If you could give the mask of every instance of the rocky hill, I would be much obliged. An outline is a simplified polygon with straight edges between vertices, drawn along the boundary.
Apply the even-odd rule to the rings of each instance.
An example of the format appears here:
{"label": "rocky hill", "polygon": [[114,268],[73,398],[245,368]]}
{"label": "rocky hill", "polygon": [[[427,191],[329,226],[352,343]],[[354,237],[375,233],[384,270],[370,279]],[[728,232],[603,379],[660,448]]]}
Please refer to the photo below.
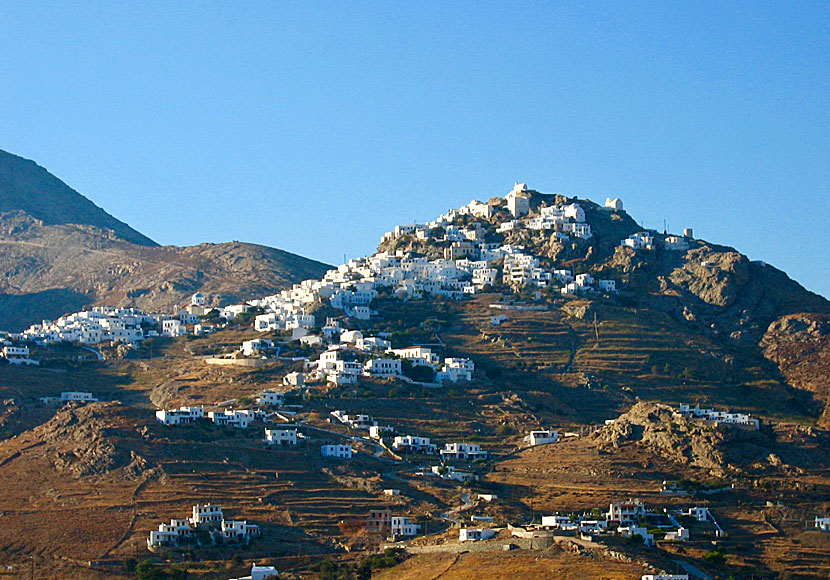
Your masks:
{"label": "rocky hill", "polygon": [[328,269],[327,265],[274,248],[238,242],[199,245],[190,247],[161,246],[114,218],[33,162],[0,151],[0,272],[0,329],[19,330],[35,322],[97,304],[136,306],[144,309],[166,311],[197,290],[206,294],[211,304],[219,305],[269,293],[304,279],[319,277]]}

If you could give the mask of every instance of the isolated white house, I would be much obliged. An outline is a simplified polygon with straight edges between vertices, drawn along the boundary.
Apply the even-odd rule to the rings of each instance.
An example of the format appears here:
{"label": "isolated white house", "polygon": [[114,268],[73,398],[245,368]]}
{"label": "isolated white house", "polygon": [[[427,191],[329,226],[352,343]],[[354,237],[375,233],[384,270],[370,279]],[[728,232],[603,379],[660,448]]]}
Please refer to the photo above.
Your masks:
{"label": "isolated white house", "polygon": [[623,211],[623,202],[618,198],[606,198],[604,206],[607,209]]}
{"label": "isolated white house", "polygon": [[552,430],[532,430],[526,439],[527,439],[531,446],[535,446],[557,442],[559,436],[558,431]]}
{"label": "isolated white house", "polygon": [[349,459],[353,457],[353,450],[350,445],[338,444],[321,445],[321,456],[326,457],[333,457]]}
{"label": "isolated white house", "polygon": [[251,575],[230,580],[268,580],[272,578],[279,578],[279,573],[276,567],[272,566],[259,566],[254,563],[251,569]]}
{"label": "isolated white house", "polygon": [[265,428],[265,440],[268,445],[288,445],[290,446],[297,445],[298,440],[296,428],[291,428],[269,429]]}
{"label": "isolated white house", "polygon": [[472,541],[477,541],[489,539],[495,537],[495,530],[487,528],[461,528],[459,531],[459,542]]}

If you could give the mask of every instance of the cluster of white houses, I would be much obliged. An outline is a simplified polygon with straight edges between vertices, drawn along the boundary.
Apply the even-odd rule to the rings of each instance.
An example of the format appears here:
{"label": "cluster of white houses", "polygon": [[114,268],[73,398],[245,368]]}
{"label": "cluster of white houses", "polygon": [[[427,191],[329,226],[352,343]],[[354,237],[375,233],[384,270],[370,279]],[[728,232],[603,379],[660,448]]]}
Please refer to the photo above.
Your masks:
{"label": "cluster of white houses", "polygon": [[[393,377],[405,380],[403,369],[403,360],[408,361],[412,364],[428,367],[435,371],[435,381],[439,383],[445,382],[470,381],[475,368],[473,361],[467,358],[447,357],[441,362],[437,354],[427,347],[416,346],[392,350],[390,340],[378,337],[364,337],[360,331],[352,330],[343,330],[334,324],[338,321],[329,320],[329,324],[323,327],[323,333],[331,343],[328,349],[319,355],[318,359],[306,362],[306,370],[310,380],[324,380],[337,386],[357,384],[359,377]],[[360,362],[360,358],[368,358],[364,362]]]}
{"label": "cluster of white houses", "polygon": [[205,529],[212,534],[220,534],[223,538],[247,541],[261,533],[259,526],[249,523],[245,520],[225,520],[222,507],[214,504],[197,504],[192,507],[192,517],[181,519],[171,519],[169,523],[160,523],[157,530],[151,531],[147,540],[148,548],[167,547],[176,547],[183,541],[191,537],[194,531],[198,529]]}
{"label": "cluster of white houses", "polygon": [[[526,284],[539,287],[547,286],[555,279],[565,284],[577,281],[569,270],[546,271],[540,267],[538,258],[524,252],[524,247],[485,241],[485,230],[478,221],[464,226],[454,223],[460,218],[468,215],[484,219],[491,217],[495,211],[492,206],[475,200],[466,206],[451,210],[427,224],[400,225],[382,237],[384,242],[407,236],[444,243],[444,258],[432,260],[403,251],[379,252],[372,256],[353,259],[328,272],[319,280],[306,280],[277,294],[249,301],[249,305],[263,308],[265,312],[255,318],[255,329],[259,331],[307,329],[314,327],[317,322],[309,307],[319,300],[328,300],[332,307],[344,310],[347,315],[359,319],[368,319],[373,314],[370,305],[381,287],[391,289],[393,295],[403,299],[434,295],[458,299],[470,295],[499,280],[499,272],[492,262],[504,260],[501,281],[515,287]],[[530,195],[525,184],[517,184],[504,199],[513,219],[500,223],[496,231],[501,233],[520,228],[550,231],[563,240],[572,236],[584,239],[592,237],[591,227],[585,220],[585,210],[577,203],[541,207],[538,216],[528,217]],[[607,280],[603,284],[589,285],[584,278],[577,287],[581,289],[590,287],[603,291],[616,290],[615,281]],[[612,210],[622,210],[622,201],[608,199],[605,207]]]}
{"label": "cluster of white houses", "polygon": [[701,409],[698,403],[693,407],[687,404],[681,404],[676,412],[680,415],[688,418],[714,422],[715,426],[724,425],[737,425],[746,427],[750,427],[756,430],[760,429],[760,423],[759,419],[751,417],[751,415],[744,413],[735,413],[727,411],[717,411],[713,409]]}

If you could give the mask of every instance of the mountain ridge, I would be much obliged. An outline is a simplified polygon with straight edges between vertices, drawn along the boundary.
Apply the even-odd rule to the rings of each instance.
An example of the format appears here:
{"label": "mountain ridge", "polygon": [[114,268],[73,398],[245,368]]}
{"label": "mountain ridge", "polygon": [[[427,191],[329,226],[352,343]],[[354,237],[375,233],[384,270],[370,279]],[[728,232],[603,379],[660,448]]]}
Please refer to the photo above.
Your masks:
{"label": "mountain ridge", "polygon": [[212,304],[221,305],[276,291],[304,279],[321,276],[331,266],[282,250],[245,242],[205,243],[194,246],[162,246],[109,214],[33,161],[0,150],[0,269],[4,274],[0,281],[0,329],[21,330],[31,324],[94,305],[134,306],[149,310],[167,311],[198,290],[207,294]]}

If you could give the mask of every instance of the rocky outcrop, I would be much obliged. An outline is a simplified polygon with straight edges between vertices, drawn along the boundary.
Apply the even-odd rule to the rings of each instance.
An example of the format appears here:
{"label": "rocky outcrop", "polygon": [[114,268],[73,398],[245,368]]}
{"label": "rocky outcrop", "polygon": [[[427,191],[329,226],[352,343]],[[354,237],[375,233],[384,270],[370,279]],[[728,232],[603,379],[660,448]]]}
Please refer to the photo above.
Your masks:
{"label": "rocky outcrop", "polygon": [[686,418],[676,415],[671,407],[662,404],[639,402],[612,423],[607,425],[594,435],[602,448],[617,448],[627,442],[633,442],[660,456],[678,463],[707,470],[715,477],[723,477],[728,469],[723,453],[718,447],[724,440],[723,435],[716,430],[702,425],[689,422]]}
{"label": "rocky outcrop", "polygon": [[59,410],[52,419],[35,429],[35,434],[44,444],[45,452],[56,470],[80,478],[105,475],[118,470],[121,476],[129,479],[139,477],[147,467],[147,461],[126,445],[121,445],[113,419],[113,413],[117,413],[121,405],[117,403],[95,403],[82,405],[71,404]]}
{"label": "rocky outcrop", "polygon": [[769,326],[760,343],[766,358],[776,363],[790,385],[813,392],[824,403],[824,410],[820,422],[824,427],[830,427],[830,314],[802,313],[781,317]]}

